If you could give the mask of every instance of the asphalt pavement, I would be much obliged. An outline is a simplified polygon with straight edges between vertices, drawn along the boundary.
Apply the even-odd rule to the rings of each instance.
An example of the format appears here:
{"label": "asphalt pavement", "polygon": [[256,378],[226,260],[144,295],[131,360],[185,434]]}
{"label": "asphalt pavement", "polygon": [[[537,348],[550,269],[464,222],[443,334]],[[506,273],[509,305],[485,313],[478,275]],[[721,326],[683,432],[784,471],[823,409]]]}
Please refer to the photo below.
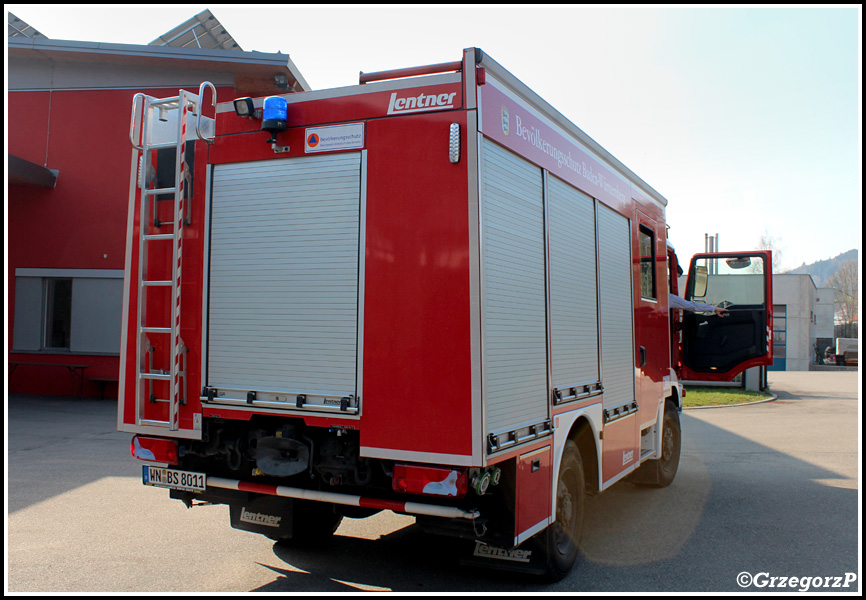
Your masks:
{"label": "asphalt pavement", "polygon": [[231,529],[227,506],[188,508],[161,489],[142,487],[140,463],[129,457],[130,434],[117,433],[114,401],[13,396],[7,400],[7,593],[73,592],[217,592],[348,593],[360,591],[433,592],[778,592],[859,592],[859,513],[860,401],[858,372],[771,372],[769,381],[778,401],[739,407],[683,411],[683,451],[678,476],[670,487],[655,491],[623,482],[588,501],[582,553],[578,567],[558,584],[541,584],[515,575],[460,566],[452,541],[423,535],[409,517],[386,512],[365,520],[346,519],[330,545],[308,550],[286,549],[261,536]]}

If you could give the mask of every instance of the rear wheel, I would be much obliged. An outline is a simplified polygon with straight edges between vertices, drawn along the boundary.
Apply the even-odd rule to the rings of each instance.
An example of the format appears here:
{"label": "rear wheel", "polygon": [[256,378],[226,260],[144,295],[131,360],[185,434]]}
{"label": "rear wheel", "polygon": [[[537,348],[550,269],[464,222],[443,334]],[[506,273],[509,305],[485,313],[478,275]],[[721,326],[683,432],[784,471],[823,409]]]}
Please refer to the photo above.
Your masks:
{"label": "rear wheel", "polygon": [[541,534],[539,541],[543,544],[547,572],[545,577],[552,581],[559,581],[569,572],[577,559],[582,531],[585,505],[585,479],[583,466],[577,445],[571,439],[566,444],[560,468],[556,492],[556,521]]}

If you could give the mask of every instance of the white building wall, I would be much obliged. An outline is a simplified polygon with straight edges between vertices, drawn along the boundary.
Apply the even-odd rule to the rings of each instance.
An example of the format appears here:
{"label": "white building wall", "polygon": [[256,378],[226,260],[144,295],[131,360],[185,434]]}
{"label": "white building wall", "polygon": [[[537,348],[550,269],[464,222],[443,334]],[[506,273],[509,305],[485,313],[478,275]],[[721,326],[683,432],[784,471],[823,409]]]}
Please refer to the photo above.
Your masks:
{"label": "white building wall", "polygon": [[828,288],[817,288],[809,274],[775,274],[773,278],[773,305],[785,305],[787,309],[786,315],[786,371],[808,370],[810,364],[815,362],[815,346],[817,338],[833,338],[833,290]]}
{"label": "white building wall", "polygon": [[818,288],[816,291],[816,301],[814,305],[814,309],[816,316],[816,322],[813,328],[813,338],[834,338],[835,290],[832,288]]}

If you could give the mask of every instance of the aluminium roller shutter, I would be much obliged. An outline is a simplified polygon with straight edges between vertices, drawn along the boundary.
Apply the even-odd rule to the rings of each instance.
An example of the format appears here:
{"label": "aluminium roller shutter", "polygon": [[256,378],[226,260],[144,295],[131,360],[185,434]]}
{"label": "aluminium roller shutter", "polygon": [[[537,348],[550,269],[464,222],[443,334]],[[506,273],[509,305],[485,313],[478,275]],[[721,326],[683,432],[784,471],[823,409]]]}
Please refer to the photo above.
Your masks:
{"label": "aluminium roller shutter", "polygon": [[635,401],[634,389],[635,381],[632,294],[631,280],[632,274],[630,226],[628,219],[599,203],[598,208],[599,286],[599,315],[601,342],[602,378],[604,388],[603,405],[605,409],[614,408]]}
{"label": "aluminium roller shutter", "polygon": [[595,383],[599,380],[595,220],[595,208],[593,199],[553,176],[548,176],[550,290],[551,354],[552,384],[554,388],[564,389],[572,386]]}
{"label": "aluminium roller shutter", "polygon": [[357,374],[360,201],[361,170],[360,153],[342,153],[216,166],[213,172],[210,251],[207,376],[208,385],[216,388],[347,396],[355,393]]}
{"label": "aluminium roller shutter", "polygon": [[488,433],[500,433],[545,420],[548,414],[544,225],[542,171],[534,165],[484,138],[482,148],[480,193],[481,215],[483,393]]}

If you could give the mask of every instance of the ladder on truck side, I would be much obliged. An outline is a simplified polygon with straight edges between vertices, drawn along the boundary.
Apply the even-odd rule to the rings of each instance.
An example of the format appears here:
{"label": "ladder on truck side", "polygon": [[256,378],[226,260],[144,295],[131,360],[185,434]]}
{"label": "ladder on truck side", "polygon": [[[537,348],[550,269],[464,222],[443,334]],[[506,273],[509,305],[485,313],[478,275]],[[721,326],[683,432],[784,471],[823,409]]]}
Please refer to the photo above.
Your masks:
{"label": "ladder on truck side", "polygon": [[[212,106],[216,106],[216,89],[211,82],[203,82],[196,94],[181,89],[176,97],[156,98],[140,93],[133,97],[129,140],[138,153],[138,169],[132,173],[130,211],[134,211],[139,196],[136,344],[136,371],[135,422],[138,427],[156,427],[179,431],[180,406],[186,403],[186,348],[180,335],[181,317],[181,289],[183,230],[188,221],[191,182],[186,157],[186,142],[199,139],[211,144],[215,137],[215,120],[202,116],[205,87],[212,89]],[[147,292],[149,288],[170,288],[170,323],[148,323]],[[153,150],[175,148],[174,186],[156,187]],[[171,244],[170,265],[153,264],[149,257],[148,248],[152,244]],[[145,417],[145,403],[169,403],[168,421]],[[158,217],[157,196],[170,196],[173,200],[172,221],[161,221]],[[161,365],[154,365],[155,347],[150,336],[165,336],[169,350]],[[159,398],[153,393],[154,383],[167,381],[169,391],[168,398]],[[153,279],[160,266],[171,275],[169,279]],[[194,118],[194,128],[190,127]]]}

